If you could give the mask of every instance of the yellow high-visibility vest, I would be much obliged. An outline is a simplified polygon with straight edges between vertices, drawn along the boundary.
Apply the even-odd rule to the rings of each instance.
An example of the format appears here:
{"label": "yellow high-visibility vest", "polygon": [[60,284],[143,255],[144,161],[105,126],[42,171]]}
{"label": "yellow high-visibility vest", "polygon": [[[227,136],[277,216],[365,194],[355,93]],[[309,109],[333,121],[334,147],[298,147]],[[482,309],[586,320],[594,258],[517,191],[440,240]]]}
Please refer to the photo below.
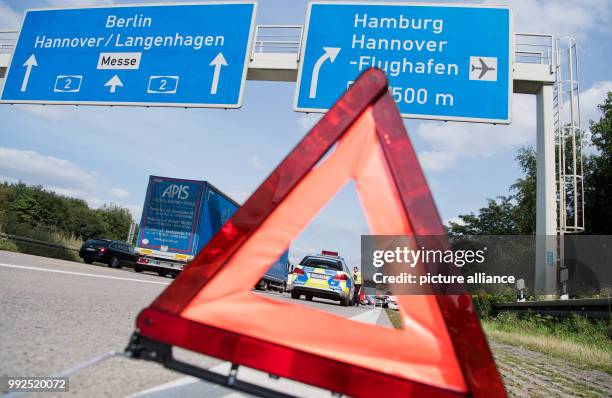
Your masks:
{"label": "yellow high-visibility vest", "polygon": [[361,285],[362,283],[362,277],[360,272],[355,272],[354,275],[354,283],[357,284]]}

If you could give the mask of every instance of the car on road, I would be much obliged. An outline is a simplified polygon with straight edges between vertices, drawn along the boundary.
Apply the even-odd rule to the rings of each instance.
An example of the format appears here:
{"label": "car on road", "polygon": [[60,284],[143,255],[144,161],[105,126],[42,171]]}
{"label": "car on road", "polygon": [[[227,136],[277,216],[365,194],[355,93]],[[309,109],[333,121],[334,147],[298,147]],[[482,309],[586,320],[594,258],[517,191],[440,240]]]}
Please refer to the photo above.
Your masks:
{"label": "car on road", "polygon": [[354,285],[350,270],[344,259],[335,252],[331,252],[323,251],[322,254],[312,255],[308,255],[303,258],[299,265],[295,266],[291,273],[291,281],[290,286],[292,299],[299,299],[303,294],[308,302],[315,297],[340,301],[341,306],[347,306],[352,305],[352,301],[354,290]]}
{"label": "car on road", "polygon": [[84,242],[79,251],[79,255],[85,263],[90,264],[97,262],[106,264],[111,268],[120,268],[124,266],[134,267],[137,257],[132,246],[127,243],[105,239],[89,239]]}
{"label": "car on road", "polygon": [[387,299],[387,307],[385,308],[388,308],[392,310],[399,310],[399,305],[395,296],[389,296]]}
{"label": "car on road", "polygon": [[375,306],[378,307],[386,308],[387,306],[387,302],[388,296],[384,295],[376,295],[374,298]]}

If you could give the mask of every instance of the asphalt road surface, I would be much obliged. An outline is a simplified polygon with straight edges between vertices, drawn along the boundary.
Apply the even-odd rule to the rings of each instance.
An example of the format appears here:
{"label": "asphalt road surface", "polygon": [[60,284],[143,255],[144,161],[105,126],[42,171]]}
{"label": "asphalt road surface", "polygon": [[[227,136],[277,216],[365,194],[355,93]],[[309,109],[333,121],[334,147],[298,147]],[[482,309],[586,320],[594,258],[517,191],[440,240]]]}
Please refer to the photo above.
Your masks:
{"label": "asphalt road surface", "polygon": [[[138,312],[149,304],[173,280],[146,273],[136,273],[129,269],[110,269],[103,265],[91,265],[1,251],[0,253],[0,376],[46,376],[55,374],[96,356],[112,351],[123,351],[134,328],[134,322]],[[118,357],[114,357],[80,371],[70,378],[70,393],[45,394],[45,396],[150,396],[228,396],[227,390],[188,378],[181,374],[168,370],[157,364]],[[389,325],[385,315],[371,308],[341,307],[334,302],[315,299],[312,303],[300,299],[299,304],[311,306],[364,322]],[[215,359],[187,352],[189,362],[217,371],[223,371],[227,365]],[[278,293],[264,293],[279,300],[296,301]]]}

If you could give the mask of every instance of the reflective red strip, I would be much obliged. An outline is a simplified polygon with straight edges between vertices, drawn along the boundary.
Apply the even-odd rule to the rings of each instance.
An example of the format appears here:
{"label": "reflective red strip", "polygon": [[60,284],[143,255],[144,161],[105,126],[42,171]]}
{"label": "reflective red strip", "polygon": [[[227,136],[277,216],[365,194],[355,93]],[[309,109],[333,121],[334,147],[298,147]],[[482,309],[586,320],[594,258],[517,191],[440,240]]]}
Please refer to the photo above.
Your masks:
{"label": "reflective red strip", "polygon": [[177,314],[181,312],[207,282],[248,238],[265,220],[281,201],[301,181],[326,153],[351,126],[356,119],[377,99],[388,92],[387,79],[383,72],[373,69],[362,74],[353,85],[323,117],[272,173],[266,180],[236,212],[213,238],[207,244],[179,276],[153,303],[152,307]]}
{"label": "reflective red strip", "polygon": [[[178,315],[194,297],[261,225],[276,207],[307,174],[364,111],[368,106],[372,105],[379,141],[411,228],[417,240],[419,235],[445,235],[442,224],[414,151],[407,136],[396,106],[387,90],[386,78],[380,70],[366,71],[274,171],[172,284],[156,300],[150,308]],[[147,336],[160,341],[258,368],[283,377],[288,377],[354,396],[398,396],[411,394],[419,396],[451,396],[449,391],[398,378],[284,347],[223,331],[180,318],[175,315],[153,330],[149,328]],[[436,296],[470,393],[478,397],[491,397],[506,396],[505,391],[469,296]],[[259,351],[249,351],[253,357],[239,355],[251,342]],[[346,386],[337,377],[351,379]],[[387,386],[397,387],[398,391],[388,391]],[[362,375],[367,382],[360,381],[356,374]],[[179,319],[184,325],[178,329]],[[282,368],[283,360],[289,368]],[[409,215],[418,215],[417,221]],[[440,242],[441,247],[449,242]]]}
{"label": "reflective red strip", "polygon": [[183,348],[276,375],[316,386],[339,393],[355,397],[403,397],[456,398],[468,396],[461,393],[424,384],[344,363],[298,350],[212,327],[170,314],[149,308],[142,311],[137,319],[137,326],[142,336],[167,344]]}

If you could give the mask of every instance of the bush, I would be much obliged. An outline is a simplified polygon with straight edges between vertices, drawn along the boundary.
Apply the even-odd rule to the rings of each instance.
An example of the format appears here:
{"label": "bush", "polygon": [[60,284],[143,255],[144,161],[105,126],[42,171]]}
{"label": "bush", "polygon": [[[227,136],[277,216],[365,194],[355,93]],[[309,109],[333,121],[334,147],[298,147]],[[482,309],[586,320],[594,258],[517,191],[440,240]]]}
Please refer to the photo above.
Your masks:
{"label": "bush", "polygon": [[31,186],[21,183],[0,183],[0,228],[10,234],[32,237],[36,230],[58,233],[70,241],[74,236],[80,240],[98,237],[113,239],[123,239],[127,236],[132,219],[127,209],[114,205],[105,205],[98,209],[90,209],[85,201],[56,194],[55,192],[45,190],[42,186]]}
{"label": "bush", "polygon": [[2,250],[14,252],[19,252],[19,250],[16,244],[12,241],[0,237],[0,250]]}
{"label": "bush", "polygon": [[515,296],[504,295],[478,294],[480,295],[472,295],[472,300],[474,304],[475,309],[478,315],[482,319],[488,319],[493,316],[492,306],[494,303],[515,301]]}
{"label": "bush", "polygon": [[66,247],[66,248],[57,248],[35,243],[6,239],[0,239],[0,250],[4,250],[47,257],[55,258],[73,261],[81,261],[77,252],[69,248],[79,249],[83,241],[73,236],[67,235],[49,228],[41,227],[32,228],[27,225],[19,224],[12,224],[9,232],[0,228],[0,232],[50,243]]}
{"label": "bush", "polygon": [[[98,209],[91,209],[84,200],[66,197],[44,189],[40,186],[29,186],[23,183],[5,183],[0,183],[0,232],[8,234],[47,242],[78,249],[84,240],[91,238],[98,237],[113,239],[123,239],[127,236],[132,219],[127,209],[114,205],[105,205]],[[3,240],[0,244],[0,250],[5,250],[69,260],[79,260],[78,253],[73,250],[20,241]]]}

